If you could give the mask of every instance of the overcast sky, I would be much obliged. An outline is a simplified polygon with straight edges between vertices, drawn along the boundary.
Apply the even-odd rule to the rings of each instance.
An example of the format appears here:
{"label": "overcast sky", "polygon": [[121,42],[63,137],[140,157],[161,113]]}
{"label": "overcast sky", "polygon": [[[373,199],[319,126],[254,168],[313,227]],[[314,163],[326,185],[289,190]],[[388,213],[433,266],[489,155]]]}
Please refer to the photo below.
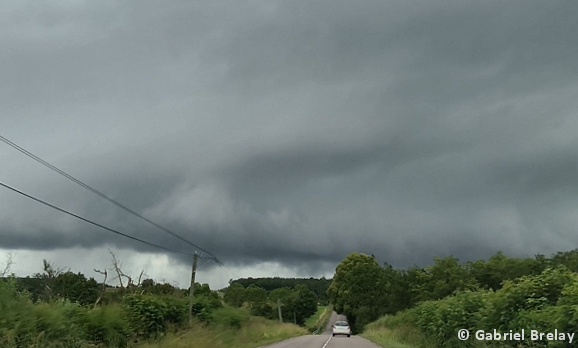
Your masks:
{"label": "overcast sky", "polygon": [[[0,5],[0,134],[93,187],[220,257],[227,269],[203,261],[198,280],[219,288],[237,276],[331,276],[338,262],[352,251],[371,253],[397,267],[429,264],[433,256],[455,255],[464,261],[488,257],[500,250],[515,257],[575,249],[578,244],[578,46],[578,1],[334,1],[12,1]],[[187,286],[191,257],[156,249],[114,235],[0,188],[0,253],[14,252],[15,272],[24,276],[41,270],[42,258],[98,278],[93,269],[110,267],[108,247],[116,253],[130,273],[144,269],[150,277]],[[192,252],[188,245],[132,216],[0,142],[0,181],[99,223],[168,248]]]}

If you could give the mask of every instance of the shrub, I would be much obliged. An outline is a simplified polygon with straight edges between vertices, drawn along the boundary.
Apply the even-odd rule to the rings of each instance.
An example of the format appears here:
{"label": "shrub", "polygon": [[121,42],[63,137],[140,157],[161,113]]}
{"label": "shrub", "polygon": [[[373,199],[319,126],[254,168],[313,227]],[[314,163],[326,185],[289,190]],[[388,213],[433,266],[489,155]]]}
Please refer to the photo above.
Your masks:
{"label": "shrub", "polygon": [[166,305],[165,320],[169,323],[177,325],[181,325],[187,322],[188,318],[188,307],[189,305],[188,300],[180,298],[175,298],[167,297],[163,299]]}
{"label": "shrub", "polygon": [[482,324],[485,329],[495,329],[501,331],[507,331],[511,329],[515,329],[514,322],[519,311],[526,311],[539,310],[551,305],[556,305],[561,296],[565,285],[574,281],[577,277],[563,267],[556,268],[547,268],[539,276],[524,276],[515,281],[507,281],[500,290],[496,292],[493,299],[482,313],[485,319]]}
{"label": "shrub", "polygon": [[102,344],[113,347],[126,347],[130,337],[130,327],[122,307],[115,305],[99,307],[81,312],[77,314],[77,321],[82,326],[86,339],[96,344]]}
{"label": "shrub", "polygon": [[216,324],[221,325],[227,327],[240,328],[244,322],[248,321],[250,317],[249,313],[242,310],[234,309],[230,307],[225,307],[220,309],[215,310],[212,314],[212,319]]}
{"label": "shrub", "polygon": [[147,295],[143,296],[139,295],[124,296],[123,303],[126,309],[131,329],[135,332],[138,337],[148,338],[151,337],[156,337],[164,333],[166,328],[165,317],[167,310],[167,305],[159,299]]}

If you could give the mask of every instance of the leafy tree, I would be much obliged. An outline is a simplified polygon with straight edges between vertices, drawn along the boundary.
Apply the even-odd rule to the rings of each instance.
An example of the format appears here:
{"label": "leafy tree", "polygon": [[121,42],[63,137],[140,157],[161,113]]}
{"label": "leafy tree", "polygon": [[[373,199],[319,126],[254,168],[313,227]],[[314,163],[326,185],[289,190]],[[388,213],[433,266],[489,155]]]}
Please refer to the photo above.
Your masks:
{"label": "leafy tree", "polygon": [[468,290],[474,290],[479,286],[476,280],[467,269],[458,263],[458,259],[451,256],[443,258],[434,257],[435,265],[426,267],[425,271],[420,274],[422,282],[421,291],[418,295],[418,300],[435,300],[443,298],[459,291]]}
{"label": "leafy tree", "polygon": [[251,306],[254,304],[261,303],[265,303],[267,300],[267,293],[264,289],[259,287],[254,284],[249,285],[245,290],[245,302],[248,302]]}
{"label": "leafy tree", "polygon": [[69,271],[60,274],[51,282],[53,295],[54,297],[67,299],[73,302],[77,302],[82,305],[94,304],[98,296],[99,290],[98,282],[92,278],[88,279],[81,273],[74,273]]}
{"label": "leafy tree", "polygon": [[270,292],[268,297],[270,302],[272,302],[276,303],[278,299],[283,303],[288,302],[291,297],[292,297],[293,293],[292,289],[291,289],[287,287],[281,287],[283,288],[278,288],[273,290]]}
{"label": "leafy tree", "polygon": [[385,304],[384,313],[389,314],[394,314],[399,311],[410,307],[413,303],[412,293],[409,291],[410,285],[408,274],[406,271],[395,269],[385,262],[383,271],[386,282],[386,286],[385,291],[387,300]]}
{"label": "leafy tree", "polygon": [[298,325],[303,326],[306,320],[314,314],[317,310],[317,304],[318,300],[314,292],[313,292],[304,285],[297,285],[293,292],[293,296],[289,300],[284,310],[287,312],[294,314],[295,322]]}
{"label": "leafy tree", "polygon": [[252,284],[262,288],[269,292],[279,288],[293,288],[297,285],[301,284],[307,287],[317,295],[318,301],[322,304],[328,304],[327,290],[332,280],[324,277],[319,279],[313,278],[286,278],[275,277],[271,278],[242,278],[230,282],[230,284],[239,284],[246,288]]}
{"label": "leafy tree", "polygon": [[[213,292],[210,288],[209,284],[204,283],[206,284],[195,283],[195,288],[194,295],[197,296],[209,295]],[[189,297],[190,287],[185,290],[184,295],[185,297]]]}
{"label": "leafy tree", "polygon": [[487,262],[483,260],[468,263],[467,266],[471,275],[475,278],[482,288],[497,290],[501,288],[504,281],[509,280],[513,280],[525,275],[538,275],[550,264],[538,255],[535,259],[529,258],[512,258],[505,256],[500,250],[496,254],[489,258]]}
{"label": "leafy tree", "polygon": [[168,283],[157,283],[152,286],[147,288],[145,288],[147,292],[151,294],[162,295],[171,295],[175,293],[176,289],[174,286]]}
{"label": "leafy tree", "polygon": [[245,288],[240,284],[236,283],[232,283],[225,291],[224,299],[226,303],[232,306],[237,307],[241,307],[245,301]]}
{"label": "leafy tree", "polygon": [[141,287],[145,289],[148,288],[153,287],[155,285],[155,281],[152,279],[146,279],[142,281],[141,286]]}
{"label": "leafy tree", "polygon": [[551,262],[552,266],[562,265],[574,272],[578,272],[578,249],[573,250],[565,252],[559,252],[551,258]]}
{"label": "leafy tree", "polygon": [[384,272],[377,262],[375,258],[361,253],[353,253],[348,255],[337,267],[332,283],[328,289],[329,298],[336,311],[346,315],[354,332],[358,332],[362,329],[364,325],[378,318],[383,313],[386,302],[386,297],[385,290],[387,286],[387,282]]}

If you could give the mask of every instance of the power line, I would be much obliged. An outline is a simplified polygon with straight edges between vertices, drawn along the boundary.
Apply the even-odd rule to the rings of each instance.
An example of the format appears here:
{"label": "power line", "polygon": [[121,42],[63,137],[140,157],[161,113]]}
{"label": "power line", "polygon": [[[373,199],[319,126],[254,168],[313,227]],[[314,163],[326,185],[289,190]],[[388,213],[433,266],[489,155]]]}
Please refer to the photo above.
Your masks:
{"label": "power line", "polygon": [[224,270],[234,277],[235,278],[240,279],[243,278],[237,275],[233,272],[227,268],[222,263],[218,262],[219,266]]}
{"label": "power line", "polygon": [[2,186],[35,201],[50,207],[61,212],[69,215],[86,222],[111,232],[128,238],[142,243],[169,251],[179,253],[185,254],[191,256],[195,255],[187,252],[185,252],[176,250],[169,248],[134,237],[111,228],[105,226],[82,217],[66,210],[49,203],[38,198],[34,197],[4,183],[0,182],[0,186]]}
{"label": "power line", "polygon": [[217,263],[221,263],[214,254],[204,249],[173,232],[161,226],[129,208],[79,180],[28,151],[11,141],[1,135],[0,136],[0,141],[1,141],[12,147],[54,171],[60,174],[88,190],[110,202],[120,208],[158,228],[165,232],[170,234],[192,246],[212,256]]}

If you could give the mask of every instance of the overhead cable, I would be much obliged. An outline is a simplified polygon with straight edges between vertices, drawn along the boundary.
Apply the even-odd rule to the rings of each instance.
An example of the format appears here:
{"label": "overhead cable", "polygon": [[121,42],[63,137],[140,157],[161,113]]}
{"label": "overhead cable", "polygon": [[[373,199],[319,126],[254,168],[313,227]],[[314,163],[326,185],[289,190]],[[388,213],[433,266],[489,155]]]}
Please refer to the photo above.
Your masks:
{"label": "overhead cable", "polygon": [[109,197],[79,180],[28,151],[11,141],[1,135],[0,136],[0,141],[1,141],[12,147],[38,162],[61,175],[65,177],[102,198],[103,198],[120,208],[158,228],[163,231],[200,250],[212,256],[212,257],[217,263],[222,264],[215,255],[175,233],[143,216],[124,205]]}
{"label": "overhead cable", "polygon": [[74,217],[83,221],[111,232],[142,243],[151,246],[163,249],[169,251],[194,256],[194,254],[190,253],[169,248],[137,238],[105,226],[82,217],[52,204],[38,198],[32,196],[4,183],[0,182],[0,186],[4,187],[15,192],[35,201],[59,211]]}

